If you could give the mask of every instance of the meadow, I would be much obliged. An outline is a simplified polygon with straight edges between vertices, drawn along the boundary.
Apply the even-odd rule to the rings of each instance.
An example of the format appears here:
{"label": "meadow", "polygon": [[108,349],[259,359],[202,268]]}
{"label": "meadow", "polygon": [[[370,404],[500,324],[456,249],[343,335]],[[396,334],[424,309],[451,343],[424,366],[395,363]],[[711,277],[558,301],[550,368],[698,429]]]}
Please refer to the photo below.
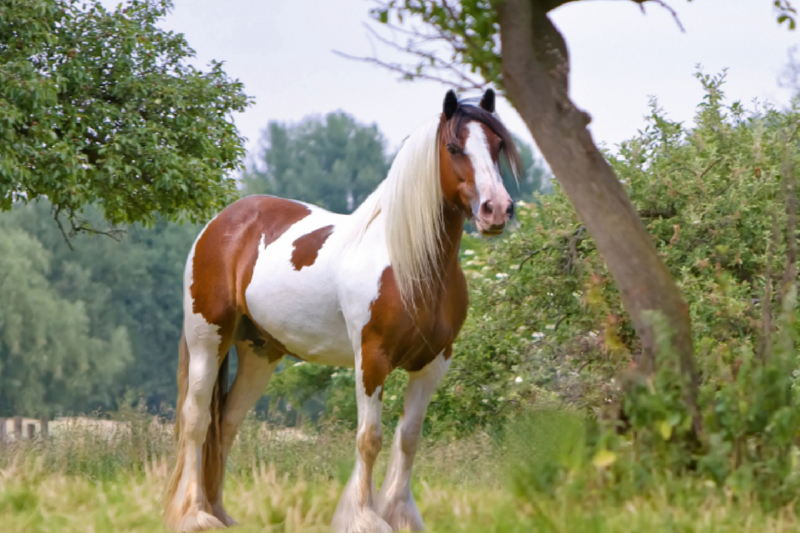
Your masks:
{"label": "meadow", "polygon": [[[612,479],[605,462],[596,460],[591,471],[574,471],[574,480],[555,481],[548,491],[519,485],[519,473],[527,477],[541,455],[518,456],[522,445],[537,443],[498,439],[481,433],[457,440],[427,440],[419,452],[413,489],[429,531],[438,532],[675,532],[794,532],[799,524],[793,503],[767,512],[755,496],[691,478],[663,476],[644,485],[641,492],[620,490],[629,484],[623,479]],[[91,424],[69,425],[46,441],[6,442],[0,457],[0,531],[5,533],[54,532],[163,532],[160,497],[169,472],[172,445],[171,425],[155,422],[152,416],[138,412],[115,432],[97,431]],[[240,522],[236,532],[326,532],[353,461],[353,435],[343,427],[329,426],[301,431],[270,426],[251,417],[244,426],[229,462],[225,486],[225,501],[229,512]],[[381,480],[387,454],[383,454],[376,479]],[[552,434],[558,446],[559,431]]]}

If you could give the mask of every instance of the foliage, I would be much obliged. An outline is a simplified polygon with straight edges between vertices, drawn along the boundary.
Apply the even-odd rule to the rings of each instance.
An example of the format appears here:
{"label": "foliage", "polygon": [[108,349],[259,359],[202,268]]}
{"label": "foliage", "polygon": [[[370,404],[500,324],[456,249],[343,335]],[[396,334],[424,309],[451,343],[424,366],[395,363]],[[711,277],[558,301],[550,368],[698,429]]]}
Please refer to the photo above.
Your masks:
{"label": "foliage", "polygon": [[246,194],[268,194],[305,201],[339,213],[350,213],[370,194],[385,177],[388,171],[388,159],[385,153],[385,139],[375,124],[369,126],[360,124],[350,115],[341,112],[327,114],[324,118],[309,117],[297,124],[282,124],[278,122],[270,122],[262,140],[263,150],[259,158],[260,169],[258,165],[245,173],[243,179]]}
{"label": "foliage", "polygon": [[[541,209],[521,209],[522,231],[474,256],[466,265],[474,268],[473,305],[486,314],[476,321],[471,317],[459,343],[459,353],[468,342],[475,352],[455,359],[482,386],[487,402],[475,402],[458,418],[493,420],[491,406],[517,407],[513,393],[531,403],[547,406],[555,391],[561,402],[586,413],[593,426],[582,461],[560,461],[555,473],[545,469],[546,481],[556,479],[578,491],[597,476],[598,462],[610,482],[604,487],[625,499],[670,475],[692,474],[740,494],[753,490],[767,506],[783,506],[795,496],[798,486],[796,441],[800,436],[800,399],[797,388],[797,273],[793,249],[796,232],[794,180],[800,157],[796,135],[800,128],[798,107],[783,113],[765,106],[749,113],[737,102],[726,107],[722,90],[724,76],[697,75],[706,92],[691,129],[669,120],[653,101],[648,127],[608,157],[653,236],[659,252],[677,280],[689,304],[701,376],[698,401],[706,430],[703,443],[693,439],[683,398],[685,385],[676,355],[671,352],[661,316],[652,316],[662,355],[656,376],[645,381],[631,365],[639,346],[615,288],[593,244],[564,197],[558,193],[543,200]],[[523,484],[531,491],[559,490],[530,476]],[[523,378],[516,392],[509,384],[515,374]],[[506,359],[506,365],[486,363],[488,357]]]}
{"label": "foliage", "polygon": [[[64,313],[62,318],[26,319],[48,329],[57,340],[62,333],[55,329],[59,321],[81,318],[88,335],[109,341],[100,349],[78,351],[68,357],[91,357],[93,365],[119,369],[111,376],[84,375],[68,401],[42,397],[34,408],[46,407],[50,411],[62,413],[66,411],[89,412],[99,408],[114,409],[117,399],[127,389],[140,391],[153,409],[163,403],[173,403],[176,397],[177,348],[183,319],[182,300],[183,274],[186,257],[199,228],[194,225],[178,225],[159,220],[151,229],[135,225],[125,227],[128,232],[120,236],[121,242],[102,236],[76,235],[69,246],[50,219],[51,205],[41,201],[20,207],[3,216],[3,229],[20,236],[21,241],[17,246],[22,250],[28,247],[46,250],[48,268],[41,274],[51,293],[41,298],[41,305],[51,305],[48,299],[79,307],[80,314]],[[27,316],[24,308],[18,300],[0,296],[5,311],[12,316]],[[86,397],[78,391],[90,388],[93,382],[108,392],[104,397]],[[32,389],[46,385],[37,376],[28,375],[23,386]],[[102,215],[88,208],[85,214],[91,223],[100,223]],[[54,363],[53,344],[41,348],[50,363]],[[34,414],[27,406],[17,405],[21,410],[11,414]],[[19,261],[18,253],[8,256],[7,261]],[[19,274],[23,276],[37,270],[28,268]],[[116,331],[125,332],[116,340]],[[16,397],[9,388],[5,393]]]}
{"label": "foliage", "polygon": [[230,80],[216,61],[206,73],[186,64],[193,54],[182,35],[162,30],[156,26],[171,7],[170,0],[131,0],[108,12],[97,0],[37,0],[6,2],[0,8],[0,210],[10,210],[13,204],[45,197],[52,203],[57,216],[63,212],[76,230],[91,227],[79,214],[83,206],[94,203],[109,223],[155,222],[157,213],[171,221],[183,217],[194,221],[208,217],[235,197],[235,182],[227,174],[238,166],[244,152],[243,141],[232,121],[231,113],[243,111],[249,102],[238,81]]}
{"label": "foliage", "polygon": [[65,298],[49,278],[54,264],[52,253],[24,230],[3,222],[0,226],[0,299],[3,303],[0,313],[0,415],[7,416],[22,412],[31,415],[53,413],[99,403],[107,404],[118,394],[112,384],[130,361],[132,352],[126,327],[114,325],[102,331],[93,331],[90,310],[83,300]]}

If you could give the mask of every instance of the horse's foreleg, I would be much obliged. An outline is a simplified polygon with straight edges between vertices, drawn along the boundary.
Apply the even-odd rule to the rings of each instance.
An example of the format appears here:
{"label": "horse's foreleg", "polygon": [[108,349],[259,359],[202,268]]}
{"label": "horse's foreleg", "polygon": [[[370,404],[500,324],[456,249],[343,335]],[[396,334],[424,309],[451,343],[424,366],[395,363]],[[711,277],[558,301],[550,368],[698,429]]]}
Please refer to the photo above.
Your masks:
{"label": "horse's foreleg", "polygon": [[382,446],[381,417],[383,387],[389,366],[383,358],[383,354],[358,351],[355,361],[356,390],[358,413],[358,421],[356,459],[354,470],[344,490],[335,512],[332,524],[333,531],[337,533],[390,533],[392,529],[375,510],[375,488],[372,474],[375,461]]}
{"label": "horse's foreleg", "polygon": [[420,531],[424,529],[424,524],[411,491],[411,471],[426,411],[434,391],[450,364],[450,360],[441,354],[419,372],[410,372],[404,407],[404,412],[395,433],[387,473],[382,485],[378,501],[378,507],[383,518],[390,524],[394,531],[409,529],[413,531]]}
{"label": "horse's foreleg", "polygon": [[[238,364],[236,376],[226,399],[221,422],[222,442],[221,448],[223,476],[229,453],[240,426],[249,411],[262,395],[269,381],[283,354],[269,344],[263,347],[254,347],[251,341],[240,341],[235,344]],[[214,516],[227,526],[237,524],[225,511],[223,503],[223,481],[221,478],[217,493],[208,497]]]}

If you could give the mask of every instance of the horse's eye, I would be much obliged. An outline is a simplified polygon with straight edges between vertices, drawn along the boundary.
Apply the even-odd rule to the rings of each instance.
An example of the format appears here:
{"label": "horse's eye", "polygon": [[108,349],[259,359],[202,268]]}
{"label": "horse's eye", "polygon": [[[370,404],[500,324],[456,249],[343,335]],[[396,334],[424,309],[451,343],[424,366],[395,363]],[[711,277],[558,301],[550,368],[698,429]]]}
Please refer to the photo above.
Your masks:
{"label": "horse's eye", "polygon": [[464,152],[463,151],[459,146],[452,144],[448,144],[447,147],[448,152],[452,155],[460,154]]}

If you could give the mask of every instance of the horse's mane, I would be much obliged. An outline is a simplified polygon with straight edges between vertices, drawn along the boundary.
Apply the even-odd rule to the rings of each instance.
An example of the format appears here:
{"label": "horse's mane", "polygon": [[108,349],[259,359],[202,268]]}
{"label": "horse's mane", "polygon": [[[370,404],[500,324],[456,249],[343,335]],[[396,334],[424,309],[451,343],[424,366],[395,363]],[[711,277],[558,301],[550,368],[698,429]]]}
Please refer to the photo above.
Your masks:
{"label": "horse's mane", "polygon": [[[418,296],[424,295],[442,280],[438,269],[442,230],[442,195],[439,164],[439,135],[441,119],[437,116],[428,121],[405,139],[391,166],[387,177],[352,215],[354,222],[351,243],[357,244],[380,213],[384,215],[387,247],[395,281],[404,304],[410,308],[414,307]],[[476,120],[485,124],[503,140],[504,151],[515,174],[520,167],[516,147],[507,130],[495,116],[479,107],[462,104],[450,120],[452,132],[457,133],[465,121]]]}

